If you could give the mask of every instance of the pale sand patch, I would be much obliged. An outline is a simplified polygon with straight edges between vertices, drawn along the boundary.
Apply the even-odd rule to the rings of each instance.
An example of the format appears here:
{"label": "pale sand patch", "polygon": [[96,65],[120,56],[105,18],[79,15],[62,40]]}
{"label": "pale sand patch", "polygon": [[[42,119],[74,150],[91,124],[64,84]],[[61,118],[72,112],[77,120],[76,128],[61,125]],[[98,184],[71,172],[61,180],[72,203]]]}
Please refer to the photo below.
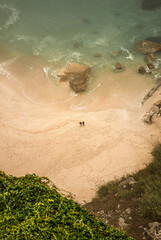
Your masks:
{"label": "pale sand patch", "polygon": [[[135,67],[116,75],[108,70],[100,75],[96,75],[93,85],[89,84],[87,92],[78,96],[71,95],[67,84],[58,82],[47,78],[41,64],[35,64],[35,62],[17,59],[0,70],[0,169],[9,174],[20,176],[29,173],[35,173],[41,176],[46,176],[50,178],[58,188],[72,193],[76,200],[80,203],[91,200],[95,195],[98,186],[110,180],[121,177],[124,174],[134,172],[142,168],[152,160],[151,151],[157,142],[161,140],[161,123],[159,117],[154,124],[148,125],[140,121],[143,115],[155,101],[159,100],[161,91],[160,89],[147,101],[143,107],[138,106],[143,97],[154,84],[154,80],[150,78],[146,78],[134,72]],[[79,121],[85,121],[85,127],[79,127]],[[91,89],[96,89],[92,92],[91,93]]]}

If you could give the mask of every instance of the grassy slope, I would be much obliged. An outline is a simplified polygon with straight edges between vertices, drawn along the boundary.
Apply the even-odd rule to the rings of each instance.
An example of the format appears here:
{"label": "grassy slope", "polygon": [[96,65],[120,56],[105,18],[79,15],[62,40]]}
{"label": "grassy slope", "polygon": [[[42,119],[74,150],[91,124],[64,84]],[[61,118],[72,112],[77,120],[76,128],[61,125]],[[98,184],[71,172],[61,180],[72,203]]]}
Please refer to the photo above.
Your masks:
{"label": "grassy slope", "polygon": [[59,194],[55,187],[51,188],[48,186],[49,180],[46,178],[40,178],[34,174],[19,178],[11,176],[7,176],[4,172],[0,172],[0,238],[9,240],[10,239],[18,240],[29,239],[35,240],[42,239],[46,240],[49,239],[68,239],[72,240],[83,239],[108,239],[131,240],[132,238],[128,237],[126,233],[118,230],[114,228],[110,228],[101,221],[89,214],[86,210],[81,208],[77,203],[64,197]]}
{"label": "grassy slope", "polygon": [[129,224],[126,230],[130,235],[138,240],[142,239],[143,229],[139,226],[147,227],[148,223],[155,221],[161,222],[161,143],[153,150],[152,154],[155,160],[149,164],[146,168],[130,176],[133,177],[136,181],[135,185],[130,185],[125,188],[119,186],[120,183],[128,178],[129,176],[123,177],[122,179],[110,182],[100,187],[97,193],[97,196],[92,202],[85,205],[88,211],[93,211],[96,215],[100,210],[104,210],[107,215],[112,209],[112,216],[108,222],[113,225],[117,227],[117,222],[120,215],[124,211],[128,208],[132,209],[131,210],[131,215],[132,219],[127,222]]}

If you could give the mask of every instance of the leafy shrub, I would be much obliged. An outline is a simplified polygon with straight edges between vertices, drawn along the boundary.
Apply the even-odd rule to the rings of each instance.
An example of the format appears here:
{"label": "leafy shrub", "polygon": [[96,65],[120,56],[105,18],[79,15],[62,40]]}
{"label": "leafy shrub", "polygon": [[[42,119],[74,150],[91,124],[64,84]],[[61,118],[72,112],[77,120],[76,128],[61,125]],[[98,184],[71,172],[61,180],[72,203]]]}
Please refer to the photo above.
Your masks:
{"label": "leafy shrub", "polygon": [[46,178],[40,178],[34,174],[19,178],[11,176],[7,176],[4,172],[0,172],[0,238],[11,240],[24,240],[28,239],[37,240],[41,239],[45,240],[56,239],[74,240],[83,239],[83,240],[90,239],[107,239],[116,240],[114,239],[123,240],[132,240],[132,238],[128,237],[126,233],[117,229],[108,227],[108,226],[93,216],[88,214],[86,210],[82,208],[74,201],[61,196],[55,187],[51,188],[48,185],[49,180]]}

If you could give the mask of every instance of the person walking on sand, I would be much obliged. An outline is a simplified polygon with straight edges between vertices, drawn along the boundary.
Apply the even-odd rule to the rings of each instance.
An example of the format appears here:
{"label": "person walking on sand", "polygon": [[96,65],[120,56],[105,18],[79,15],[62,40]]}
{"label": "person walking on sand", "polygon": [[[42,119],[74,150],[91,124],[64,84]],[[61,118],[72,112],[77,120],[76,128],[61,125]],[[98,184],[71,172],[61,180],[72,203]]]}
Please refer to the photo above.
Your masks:
{"label": "person walking on sand", "polygon": [[85,124],[84,120],[82,123],[83,127]]}

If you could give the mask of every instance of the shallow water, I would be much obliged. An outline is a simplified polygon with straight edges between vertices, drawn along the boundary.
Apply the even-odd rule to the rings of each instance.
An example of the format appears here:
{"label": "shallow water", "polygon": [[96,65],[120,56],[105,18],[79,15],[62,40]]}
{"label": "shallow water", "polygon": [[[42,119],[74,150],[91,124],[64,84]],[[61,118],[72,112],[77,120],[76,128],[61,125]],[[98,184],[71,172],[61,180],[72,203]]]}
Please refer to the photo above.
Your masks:
{"label": "shallow water", "polygon": [[[134,48],[135,42],[151,37],[161,36],[161,29],[160,25],[161,19],[161,8],[154,11],[146,11],[141,8],[141,0],[131,1],[125,0],[123,5],[119,0],[109,1],[111,0],[84,0],[80,1],[74,0],[50,0],[46,1],[42,0],[30,0],[26,1],[16,0],[1,0],[0,5],[0,43],[1,47],[15,52],[4,59],[3,52],[1,58],[1,74],[8,74],[7,76],[11,78],[16,79],[16,83],[26,97],[36,103],[42,102],[52,104],[56,102],[58,103],[71,102],[69,109],[76,110],[85,110],[91,103],[95,99],[99,99],[99,103],[110,98],[112,94],[116,97],[120,96],[120,89],[124,89],[129,83],[128,79],[132,73],[136,74],[137,69],[140,64],[144,63],[144,57],[136,52]],[[65,66],[68,61],[73,61],[85,63],[92,67],[92,72],[86,93],[78,96],[69,90],[67,84],[60,84],[59,80],[56,76],[57,71]],[[120,84],[121,73],[114,73],[113,67],[117,61],[121,62],[129,73],[125,74],[126,81]],[[135,84],[132,84],[128,94],[135,88],[137,93],[141,86],[139,82]],[[112,51],[117,51],[121,54],[116,58],[111,56]],[[161,63],[161,56],[157,55],[157,66],[159,67]],[[33,88],[39,90],[39,96],[34,93]],[[155,76],[160,73],[157,70],[154,75],[154,79],[153,83],[155,84]],[[105,84],[106,75],[108,75],[108,80]],[[93,57],[98,53],[101,57]],[[44,90],[40,90],[40,83]],[[114,90],[109,93],[109,88]],[[151,86],[151,81],[147,80]],[[26,77],[22,76],[24,72]],[[39,77],[35,77],[36,73]]]}

